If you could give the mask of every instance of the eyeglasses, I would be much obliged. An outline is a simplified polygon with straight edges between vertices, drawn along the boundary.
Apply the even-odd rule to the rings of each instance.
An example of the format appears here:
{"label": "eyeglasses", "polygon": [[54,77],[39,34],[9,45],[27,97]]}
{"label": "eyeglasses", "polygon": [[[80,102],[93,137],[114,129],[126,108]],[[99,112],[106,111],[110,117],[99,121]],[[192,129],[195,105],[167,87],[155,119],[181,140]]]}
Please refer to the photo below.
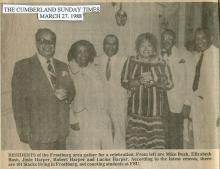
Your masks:
{"label": "eyeglasses", "polygon": [[55,41],[48,40],[44,39],[38,39],[38,41],[37,39],[38,43],[48,45],[55,45]]}

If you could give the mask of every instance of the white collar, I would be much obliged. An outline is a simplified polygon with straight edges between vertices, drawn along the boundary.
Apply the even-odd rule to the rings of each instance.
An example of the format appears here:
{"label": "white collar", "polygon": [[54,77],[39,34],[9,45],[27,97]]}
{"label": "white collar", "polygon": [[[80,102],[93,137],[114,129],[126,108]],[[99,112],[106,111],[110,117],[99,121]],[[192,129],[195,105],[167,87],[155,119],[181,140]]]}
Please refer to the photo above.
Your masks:
{"label": "white collar", "polygon": [[213,49],[214,46],[212,44],[204,51],[199,53],[203,53],[204,55],[208,53],[209,51]]}
{"label": "white collar", "polygon": [[110,57],[105,54],[104,55],[107,59],[108,60],[110,58],[112,60],[116,58],[117,58],[117,54],[114,55]]}
{"label": "white collar", "polygon": [[[37,56],[40,62],[40,63],[44,65],[48,63],[47,62],[48,59],[47,59],[43,56],[38,53],[40,52],[37,52]],[[52,57],[48,60],[50,60],[51,64],[54,65],[53,62],[53,57]]]}
{"label": "white collar", "polygon": [[202,51],[198,52],[196,50],[196,53],[195,51],[196,55],[201,55],[203,53],[205,55],[211,50],[215,47],[214,46],[212,43],[205,51],[201,52]]}
{"label": "white collar", "polygon": [[[171,50],[171,54],[170,57],[175,56],[176,57],[176,53],[178,53],[177,51],[178,51],[178,48],[174,45]],[[177,56],[178,58],[179,54]]]}

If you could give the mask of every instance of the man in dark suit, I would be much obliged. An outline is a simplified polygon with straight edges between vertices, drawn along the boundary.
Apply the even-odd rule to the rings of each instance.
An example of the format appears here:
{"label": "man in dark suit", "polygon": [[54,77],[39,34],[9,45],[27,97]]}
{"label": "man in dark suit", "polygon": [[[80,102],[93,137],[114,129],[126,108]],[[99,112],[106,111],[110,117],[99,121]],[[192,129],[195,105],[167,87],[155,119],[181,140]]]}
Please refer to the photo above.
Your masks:
{"label": "man in dark suit", "polygon": [[66,64],[54,58],[56,41],[56,34],[49,29],[39,29],[36,34],[36,40],[37,54],[29,58],[23,59],[17,62],[16,62],[12,79],[12,103],[17,130],[19,136],[21,141],[30,145],[31,149],[44,150],[65,149],[66,136],[68,135],[69,123],[69,106],[75,95],[75,90],[74,85],[68,73],[68,68]]}

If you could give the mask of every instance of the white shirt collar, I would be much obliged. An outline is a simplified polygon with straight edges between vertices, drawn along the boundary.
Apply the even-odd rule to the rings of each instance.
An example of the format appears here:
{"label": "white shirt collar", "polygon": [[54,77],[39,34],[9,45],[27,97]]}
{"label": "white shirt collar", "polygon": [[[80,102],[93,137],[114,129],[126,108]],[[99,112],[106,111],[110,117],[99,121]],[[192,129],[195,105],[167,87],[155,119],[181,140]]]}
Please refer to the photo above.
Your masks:
{"label": "white shirt collar", "polygon": [[[113,60],[116,58],[117,58],[117,54],[114,55],[110,57],[112,61]],[[104,55],[107,59],[108,61],[109,56],[107,56],[104,52]]]}
{"label": "white shirt collar", "polygon": [[175,45],[174,45],[171,50],[171,54],[170,57],[174,57],[172,56],[178,57],[179,55],[180,54],[176,55],[178,52],[177,53],[178,49]]}
{"label": "white shirt collar", "polygon": [[203,53],[205,55],[211,51],[213,47],[213,45],[211,45],[204,51],[199,53]]}
{"label": "white shirt collar", "polygon": [[[41,55],[37,52],[37,56],[41,65],[41,66],[47,77],[49,81],[52,88],[54,89],[54,87],[51,81],[50,76],[48,70],[48,66],[47,59]],[[53,58],[50,58],[51,64],[55,72],[56,72],[53,61]]]}
{"label": "white shirt collar", "polygon": [[[47,59],[43,56],[38,53],[40,52],[37,52],[37,56],[41,64],[45,65],[46,63],[47,65],[47,61],[48,59]],[[52,57],[49,59],[51,63],[52,65],[53,66],[54,66],[53,59],[53,57]]]}
{"label": "white shirt collar", "polygon": [[204,55],[208,55],[206,54],[208,53],[213,49],[214,45],[212,43],[205,51],[201,52],[202,51],[198,52],[196,50],[195,54],[200,56],[203,52]]}

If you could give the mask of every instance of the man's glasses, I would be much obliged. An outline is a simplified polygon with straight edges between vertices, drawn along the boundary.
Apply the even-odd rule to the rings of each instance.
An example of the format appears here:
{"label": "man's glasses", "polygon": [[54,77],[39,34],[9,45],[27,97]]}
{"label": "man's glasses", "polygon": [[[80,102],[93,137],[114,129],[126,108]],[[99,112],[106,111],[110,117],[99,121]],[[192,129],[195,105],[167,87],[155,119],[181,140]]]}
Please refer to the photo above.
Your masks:
{"label": "man's glasses", "polygon": [[52,41],[44,39],[38,39],[38,41],[37,39],[38,43],[48,45],[55,45],[55,41]]}

